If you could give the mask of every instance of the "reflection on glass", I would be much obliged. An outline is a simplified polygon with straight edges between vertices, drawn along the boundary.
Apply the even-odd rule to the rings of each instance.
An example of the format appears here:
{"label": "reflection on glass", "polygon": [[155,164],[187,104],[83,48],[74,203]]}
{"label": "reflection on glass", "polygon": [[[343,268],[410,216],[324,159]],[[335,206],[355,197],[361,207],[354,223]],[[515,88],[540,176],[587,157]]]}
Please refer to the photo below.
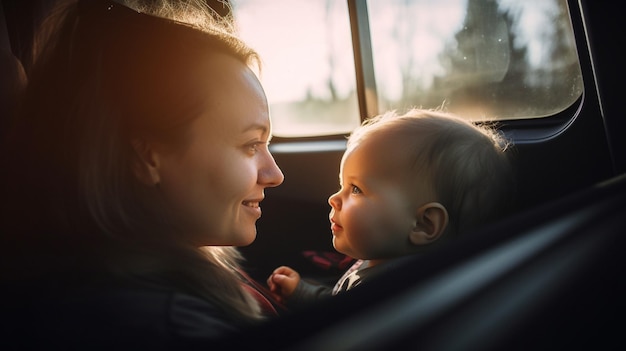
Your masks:
{"label": "reflection on glass", "polygon": [[275,136],[309,136],[347,133],[360,123],[355,83],[355,72],[347,2],[343,0],[232,0],[234,19],[241,36],[260,53],[263,61],[261,79],[268,97]]}
{"label": "reflection on glass", "polygon": [[450,111],[475,120],[542,117],[550,115],[569,107],[582,93],[582,79],[566,1],[559,0],[368,0],[374,67],[378,93],[378,102],[380,110],[395,109],[401,111],[413,107],[435,108],[441,106]]}
{"label": "reflection on glass", "polygon": [[[583,87],[580,68],[566,0],[367,0],[379,113],[392,109],[402,112],[412,107],[435,108],[443,106],[447,110],[475,120],[547,117],[568,107],[580,97]],[[348,133],[360,122],[356,93],[355,72],[347,0],[231,0],[235,22],[243,38],[260,52],[263,62],[261,79],[268,96],[275,135],[286,137],[311,136]]]}

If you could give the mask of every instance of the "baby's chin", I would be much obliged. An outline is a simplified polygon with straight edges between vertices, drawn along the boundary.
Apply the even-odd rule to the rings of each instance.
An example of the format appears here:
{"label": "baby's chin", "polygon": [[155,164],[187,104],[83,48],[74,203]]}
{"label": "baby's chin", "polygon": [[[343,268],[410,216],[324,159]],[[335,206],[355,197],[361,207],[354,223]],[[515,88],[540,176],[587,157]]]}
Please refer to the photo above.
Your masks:
{"label": "baby's chin", "polygon": [[333,248],[337,251],[341,252],[340,251],[340,250],[337,246],[337,239],[335,235],[333,233],[332,242]]}
{"label": "baby's chin", "polygon": [[333,236],[333,242],[332,240],[333,247],[337,252],[348,256],[353,257],[353,254],[350,253],[348,249],[347,251],[344,247],[342,247],[335,236]]}

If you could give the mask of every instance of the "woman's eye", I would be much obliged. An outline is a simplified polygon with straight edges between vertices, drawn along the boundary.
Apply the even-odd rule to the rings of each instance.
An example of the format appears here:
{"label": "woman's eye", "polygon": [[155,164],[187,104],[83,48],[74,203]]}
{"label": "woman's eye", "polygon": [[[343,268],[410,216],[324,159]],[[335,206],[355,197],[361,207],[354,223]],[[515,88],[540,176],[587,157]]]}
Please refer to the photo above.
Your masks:
{"label": "woman's eye", "polygon": [[361,194],[362,192],[360,188],[354,185],[351,185],[351,194]]}
{"label": "woman's eye", "polygon": [[254,142],[247,145],[246,146],[247,152],[248,152],[252,155],[256,154],[260,149],[260,148],[267,143],[263,142],[260,142],[260,141],[258,142]]}

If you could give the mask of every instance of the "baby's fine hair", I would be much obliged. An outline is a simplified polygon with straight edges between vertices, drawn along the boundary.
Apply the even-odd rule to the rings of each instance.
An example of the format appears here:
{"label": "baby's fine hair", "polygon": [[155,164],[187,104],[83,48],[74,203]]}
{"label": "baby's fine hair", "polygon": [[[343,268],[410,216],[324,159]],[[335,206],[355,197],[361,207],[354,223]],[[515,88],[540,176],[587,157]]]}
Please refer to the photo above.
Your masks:
{"label": "baby's fine hair", "polygon": [[477,124],[452,114],[435,110],[413,109],[402,115],[398,115],[394,110],[368,119],[349,136],[347,147],[349,151],[373,133],[387,132],[395,138],[405,136],[408,143],[407,147],[397,152],[410,152],[412,157],[411,170],[424,181],[430,181],[433,186],[438,200],[448,210],[449,220],[446,236],[452,236],[477,228],[506,214],[512,204],[515,186],[510,156],[512,145],[496,128]]}

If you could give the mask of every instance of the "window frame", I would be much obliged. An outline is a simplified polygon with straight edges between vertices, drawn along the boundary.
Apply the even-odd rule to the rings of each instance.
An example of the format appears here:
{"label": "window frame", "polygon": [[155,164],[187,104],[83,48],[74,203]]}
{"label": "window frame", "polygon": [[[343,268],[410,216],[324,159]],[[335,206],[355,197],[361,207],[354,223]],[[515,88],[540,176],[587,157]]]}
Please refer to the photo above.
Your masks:
{"label": "window frame", "polygon": [[[495,121],[505,135],[516,144],[528,144],[552,139],[565,131],[587,107],[591,109],[597,108],[599,104],[591,59],[588,50],[579,48],[589,48],[588,39],[584,29],[585,25],[581,13],[580,4],[575,0],[567,0],[568,11],[574,34],[583,83],[583,93],[571,105],[563,110],[552,115],[534,118],[504,119]],[[366,0],[346,0],[348,4],[348,9],[352,34],[353,50],[355,66],[356,88],[360,121],[379,114],[377,88],[375,77],[369,23],[369,15]],[[330,151],[337,151],[338,145],[337,140],[345,140],[350,132],[318,136],[294,137],[284,137],[274,136],[271,150],[275,152]],[[485,123],[478,120],[478,124]]]}

